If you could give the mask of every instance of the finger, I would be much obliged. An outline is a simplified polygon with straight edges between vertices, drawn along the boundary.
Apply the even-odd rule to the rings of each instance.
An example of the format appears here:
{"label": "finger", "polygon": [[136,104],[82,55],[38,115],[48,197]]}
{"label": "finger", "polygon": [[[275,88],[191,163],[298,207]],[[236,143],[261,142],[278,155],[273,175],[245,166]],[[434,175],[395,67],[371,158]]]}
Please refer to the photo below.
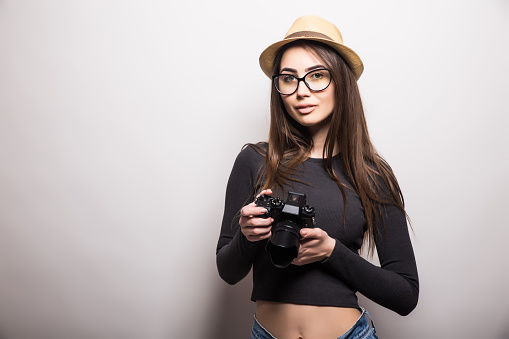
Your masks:
{"label": "finger", "polygon": [[252,217],[241,217],[239,220],[239,224],[243,229],[245,228],[262,227],[266,227],[271,225],[273,221],[264,218]]}
{"label": "finger", "polygon": [[268,232],[270,233],[259,235],[250,235],[246,236],[247,239],[252,242],[264,240],[270,238],[271,234],[271,232]]}
{"label": "finger", "polygon": [[240,213],[241,217],[250,217],[262,215],[267,212],[266,208],[262,207],[258,207],[253,203],[250,204],[245,206],[240,210]]}
{"label": "finger", "polygon": [[271,226],[267,226],[269,227],[254,227],[249,230],[249,232],[251,235],[262,236],[266,235],[271,232]]}
{"label": "finger", "polygon": [[312,262],[317,261],[316,256],[316,252],[310,248],[302,248],[302,245],[300,250],[299,248],[299,251],[298,256],[291,262],[297,265],[305,265]]}
{"label": "finger", "polygon": [[267,195],[271,196],[272,194],[272,190],[270,189],[266,189],[262,191],[255,197],[257,198],[262,195]]}
{"label": "finger", "polygon": [[239,220],[239,224],[240,224],[242,228],[250,228],[263,227],[267,227],[271,226],[273,222],[273,218],[266,218],[268,219],[262,218],[256,218],[258,217],[249,218],[245,217],[247,218],[242,218]]}
{"label": "finger", "polygon": [[251,203],[242,207],[240,211],[240,213],[241,217],[248,217],[249,215],[249,208],[252,207],[256,206],[254,202]]}
{"label": "finger", "polygon": [[296,258],[290,263],[297,266],[301,266],[305,264],[301,258]]}
{"label": "finger", "polygon": [[272,218],[261,218],[253,217],[246,221],[246,226],[251,227],[265,227],[269,226],[273,223],[274,219]]}
{"label": "finger", "polygon": [[245,228],[242,232],[247,236],[245,237],[260,238],[266,238],[270,236],[271,232],[271,226],[267,226],[269,227]]}
{"label": "finger", "polygon": [[271,237],[272,233],[270,232],[269,232],[266,234],[261,236],[260,239],[261,240],[267,239]]}
{"label": "finger", "polygon": [[302,228],[300,231],[300,233],[301,237],[306,238],[315,238],[316,236],[316,229],[306,228]]}
{"label": "finger", "polygon": [[322,230],[323,229],[317,228],[302,228],[300,231],[301,237],[308,239],[315,238],[320,238],[322,237],[327,233]]}

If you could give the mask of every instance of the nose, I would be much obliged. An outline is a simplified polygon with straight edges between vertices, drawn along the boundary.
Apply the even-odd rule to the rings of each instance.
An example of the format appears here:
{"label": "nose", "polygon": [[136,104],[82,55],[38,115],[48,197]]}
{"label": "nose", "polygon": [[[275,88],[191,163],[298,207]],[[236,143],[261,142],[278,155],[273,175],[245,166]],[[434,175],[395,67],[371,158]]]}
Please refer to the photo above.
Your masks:
{"label": "nose", "polygon": [[298,85],[296,93],[297,93],[297,97],[309,97],[311,93],[311,92],[305,83],[303,79],[299,79]]}

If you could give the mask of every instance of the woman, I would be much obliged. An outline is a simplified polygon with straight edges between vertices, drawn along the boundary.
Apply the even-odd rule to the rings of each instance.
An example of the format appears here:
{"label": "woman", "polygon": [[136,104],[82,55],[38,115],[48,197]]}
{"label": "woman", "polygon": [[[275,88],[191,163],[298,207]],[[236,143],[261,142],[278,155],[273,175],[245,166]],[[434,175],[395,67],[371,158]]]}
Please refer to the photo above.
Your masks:
{"label": "woman", "polygon": [[[217,264],[220,276],[228,283],[234,284],[244,278],[253,266],[253,289],[251,299],[257,303],[252,338],[376,338],[373,322],[369,323],[364,314],[370,315],[357,304],[356,291],[403,316],[415,309],[418,298],[418,281],[416,265],[407,226],[402,194],[391,168],[375,151],[370,141],[356,81],[363,71],[363,64],[357,54],[343,44],[340,32],[333,24],[314,16],[306,16],[296,20],[283,40],[268,47],[259,57],[263,72],[273,80],[271,100],[271,121],[268,142],[245,147],[236,159],[227,187],[224,216],[217,248]],[[289,191],[305,195],[307,203],[315,208],[315,226],[301,228],[298,250],[290,265],[274,265],[272,258],[275,254],[265,250],[279,221],[265,214],[268,206],[252,203],[254,196],[285,198]],[[381,267],[373,265],[358,255],[364,241],[371,254],[376,245]]]}

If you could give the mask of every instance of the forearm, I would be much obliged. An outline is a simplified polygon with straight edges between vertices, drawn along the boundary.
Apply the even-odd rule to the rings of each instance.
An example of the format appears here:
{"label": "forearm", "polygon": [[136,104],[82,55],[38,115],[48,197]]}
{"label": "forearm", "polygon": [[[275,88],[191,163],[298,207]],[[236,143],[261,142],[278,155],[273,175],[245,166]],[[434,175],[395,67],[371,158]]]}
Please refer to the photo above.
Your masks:
{"label": "forearm", "polygon": [[225,208],[216,253],[216,262],[219,274],[223,280],[230,284],[234,284],[243,279],[249,272],[259,244],[255,242],[248,241],[241,231],[239,222],[240,212],[241,208],[253,198],[253,168],[257,168],[257,163],[263,159],[250,147],[247,147],[238,155],[229,178],[225,198]]}
{"label": "forearm", "polygon": [[[379,267],[369,262],[336,240],[336,245],[330,257],[321,263],[323,266],[350,286],[375,302],[396,312],[401,315],[406,315],[412,311],[417,304],[419,291],[416,270],[411,268],[416,266],[412,259],[405,265],[398,264],[400,269],[389,267]],[[401,269],[408,266],[409,270]]]}
{"label": "forearm", "polygon": [[[253,261],[261,242],[249,242],[239,229],[232,239],[223,246],[218,248],[216,252],[216,263],[220,277],[229,284],[235,284],[244,278],[249,272],[252,266]],[[227,241],[227,239],[220,239],[220,243],[223,241]]]}

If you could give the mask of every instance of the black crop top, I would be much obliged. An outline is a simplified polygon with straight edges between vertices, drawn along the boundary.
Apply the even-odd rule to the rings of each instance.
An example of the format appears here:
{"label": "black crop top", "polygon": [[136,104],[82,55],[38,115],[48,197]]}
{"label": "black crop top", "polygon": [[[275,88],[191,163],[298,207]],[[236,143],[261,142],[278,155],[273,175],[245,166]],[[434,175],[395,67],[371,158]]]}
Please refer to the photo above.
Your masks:
{"label": "black crop top", "polygon": [[[329,176],[324,168],[322,159],[310,158],[298,167],[294,177],[306,183],[291,183],[284,189],[306,194],[308,204],[316,208],[316,226],[326,231],[328,235],[336,239],[336,244],[331,256],[324,261],[300,266],[292,265],[283,269],[274,267],[265,248],[266,240],[250,243],[240,230],[238,222],[238,212],[245,205],[253,201],[253,188],[258,182],[259,170],[264,163],[264,157],[249,146],[240,152],[233,167],[227,186],[224,215],[216,253],[217,266],[221,278],[230,284],[235,284],[245,277],[253,266],[253,286],[251,301],[262,300],[288,303],[324,306],[351,307],[358,308],[356,293],[358,291],[373,301],[402,315],[406,315],[414,309],[417,303],[419,288],[416,264],[404,213],[395,206],[389,205],[385,207],[384,226],[382,226],[381,216],[376,217],[382,233],[374,238],[381,267],[371,264],[358,254],[366,226],[361,202],[358,196],[350,190],[345,190],[347,198],[346,223],[344,223],[344,211],[342,194],[336,184]],[[334,161],[334,170],[344,183],[348,183],[341,169],[340,161]]]}

